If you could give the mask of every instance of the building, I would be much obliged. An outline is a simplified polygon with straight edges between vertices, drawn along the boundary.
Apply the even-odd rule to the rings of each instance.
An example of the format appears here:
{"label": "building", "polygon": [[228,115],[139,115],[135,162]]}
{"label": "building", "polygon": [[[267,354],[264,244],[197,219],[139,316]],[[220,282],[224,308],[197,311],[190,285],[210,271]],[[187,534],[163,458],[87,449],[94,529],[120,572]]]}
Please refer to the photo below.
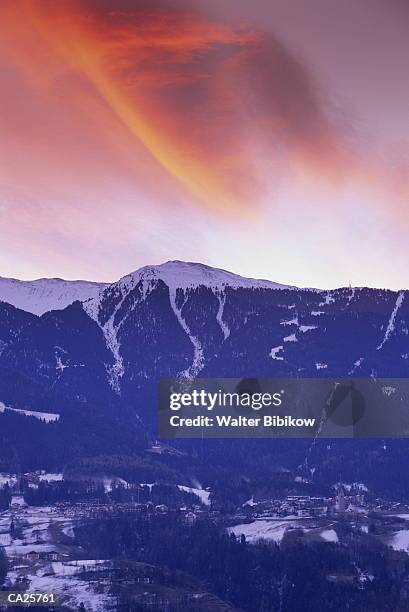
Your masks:
{"label": "building", "polygon": [[19,493],[17,493],[12,495],[11,502],[11,506],[12,508],[23,507],[27,506],[27,503],[25,502],[23,494]]}
{"label": "building", "polygon": [[35,561],[39,560],[40,556],[40,554],[36,551],[32,550],[28,552],[27,552],[24,556],[25,559],[32,562]]}
{"label": "building", "polygon": [[58,561],[62,560],[63,556],[58,552],[53,550],[54,551],[42,552],[40,553],[39,558],[42,560],[53,562],[54,561]]}
{"label": "building", "polygon": [[342,485],[338,485],[336,499],[335,508],[336,512],[343,513],[346,511],[347,507],[347,501],[345,497],[344,489]]}

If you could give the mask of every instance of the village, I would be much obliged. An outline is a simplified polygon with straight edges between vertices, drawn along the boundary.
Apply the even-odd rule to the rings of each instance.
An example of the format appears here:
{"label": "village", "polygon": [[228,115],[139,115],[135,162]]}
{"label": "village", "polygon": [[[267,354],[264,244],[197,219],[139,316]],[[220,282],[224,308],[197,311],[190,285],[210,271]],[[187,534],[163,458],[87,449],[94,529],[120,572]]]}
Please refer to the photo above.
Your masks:
{"label": "village", "polygon": [[[25,590],[48,590],[62,594],[75,607],[86,601],[90,610],[107,609],[115,563],[109,559],[91,559],[87,551],[76,542],[75,530],[78,525],[108,518],[132,515],[140,515],[150,520],[179,518],[189,527],[202,520],[212,521],[237,537],[244,537],[249,544],[263,539],[280,544],[284,538],[302,536],[310,541],[341,542],[345,528],[372,535],[397,551],[409,551],[409,505],[371,498],[362,484],[338,484],[332,496],[325,496],[291,493],[280,498],[275,496],[267,499],[252,497],[232,511],[224,512],[212,498],[212,491],[183,485],[167,485],[156,483],[129,484],[120,479],[107,478],[94,489],[89,485],[86,492],[103,491],[103,495],[70,501],[65,500],[43,505],[29,505],[26,500],[34,492],[51,486],[51,490],[63,486],[63,475],[38,471],[21,475],[0,474],[0,486],[10,489],[10,506],[0,513],[0,544],[7,556],[9,567],[5,586]],[[133,573],[135,584],[152,585],[161,580],[150,565],[136,563]]]}

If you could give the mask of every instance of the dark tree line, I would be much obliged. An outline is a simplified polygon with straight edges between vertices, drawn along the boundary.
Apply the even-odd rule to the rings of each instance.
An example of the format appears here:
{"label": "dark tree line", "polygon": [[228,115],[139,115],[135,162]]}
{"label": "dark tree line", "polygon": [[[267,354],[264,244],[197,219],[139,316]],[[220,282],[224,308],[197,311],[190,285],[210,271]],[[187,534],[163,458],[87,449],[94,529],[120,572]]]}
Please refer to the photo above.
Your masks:
{"label": "dark tree line", "polygon": [[11,491],[8,483],[6,482],[4,486],[0,488],[0,510],[5,510],[9,507],[11,500]]}
{"label": "dark tree line", "polygon": [[8,569],[8,565],[7,558],[4,552],[3,548],[0,547],[0,585],[2,585],[4,581],[7,574]]}
{"label": "dark tree line", "polygon": [[78,527],[76,531],[77,542],[96,557],[134,560],[155,564],[184,572],[201,581],[204,588],[240,609],[250,612],[300,612],[340,612],[348,609],[360,612],[395,612],[407,610],[406,584],[409,578],[408,563],[404,554],[395,553],[368,536],[356,540],[351,533],[351,542],[346,546],[332,543],[302,542],[295,534],[285,537],[280,547],[273,543],[248,544],[243,536],[237,538],[209,521],[198,521],[190,528],[176,517],[142,516],[125,516],[119,519],[109,519]]}
{"label": "dark tree line", "polygon": [[91,482],[87,482],[63,480],[63,481],[52,482],[42,481],[39,483],[38,488],[33,488],[26,486],[24,490],[24,498],[28,505],[39,506],[51,505],[60,502],[73,502],[90,500],[107,501],[107,497],[102,484]]}

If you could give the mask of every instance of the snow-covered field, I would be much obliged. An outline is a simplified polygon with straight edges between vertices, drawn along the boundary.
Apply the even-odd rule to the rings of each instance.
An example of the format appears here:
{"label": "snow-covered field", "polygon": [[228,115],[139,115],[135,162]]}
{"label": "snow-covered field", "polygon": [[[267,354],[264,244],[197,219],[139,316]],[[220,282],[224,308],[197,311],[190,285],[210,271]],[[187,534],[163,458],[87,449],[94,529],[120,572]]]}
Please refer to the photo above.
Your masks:
{"label": "snow-covered field", "polygon": [[395,550],[406,551],[404,552],[409,552],[409,529],[405,529],[397,532],[390,537],[386,543],[390,546]]}
{"label": "snow-covered field", "polygon": [[30,577],[30,590],[36,592],[46,592],[58,594],[68,605],[74,609],[78,609],[81,603],[83,603],[87,611],[98,612],[109,610],[111,601],[109,596],[104,592],[103,588],[98,588],[98,584],[91,583],[90,581],[81,579],[81,571],[97,567],[102,568],[104,561],[94,560],[84,560],[81,565],[74,565],[67,563],[51,563],[48,567],[38,570],[35,574]]}
{"label": "snow-covered field", "polygon": [[21,414],[25,416],[31,416],[40,420],[44,421],[48,423],[59,421],[60,415],[56,413],[47,413],[38,411],[34,411],[19,409],[8,408],[8,410],[12,411],[16,413]]}
{"label": "snow-covered field", "polygon": [[389,516],[400,518],[405,520],[409,521],[409,514],[407,513],[400,513],[396,514],[390,514]]}
{"label": "snow-covered field", "polygon": [[20,505],[0,514],[0,535],[9,542],[3,546],[8,558],[13,562],[21,562],[29,551],[44,552],[56,551],[69,554],[69,546],[61,543],[59,536],[62,530],[72,526],[72,519],[67,517],[55,507],[33,507]]}
{"label": "snow-covered field", "polygon": [[[239,538],[243,533],[248,543],[255,543],[260,540],[272,541],[280,544],[285,534],[289,531],[296,529],[301,530],[306,538],[310,540],[339,544],[340,540],[336,528],[337,522],[333,520],[329,521],[306,518],[301,518],[293,516],[281,519],[277,517],[269,517],[257,519],[250,523],[244,523],[228,528],[229,533],[233,533]],[[409,555],[409,528],[391,532],[391,527],[386,524],[387,531],[383,535],[377,536],[386,546],[391,546],[394,550],[406,552]],[[409,514],[402,513],[391,515],[409,521]],[[362,525],[360,528],[362,532],[368,533],[368,525]]]}
{"label": "snow-covered field", "polygon": [[[83,551],[74,545],[74,533],[75,519],[57,507],[34,507],[18,505],[0,514],[0,546],[3,546],[9,562],[9,571],[6,578],[6,586],[10,588],[16,583],[28,580],[28,591],[33,592],[50,592],[59,595],[67,606],[77,609],[83,601],[86,610],[97,612],[110,610],[111,599],[105,592],[97,575],[95,581],[88,575],[85,581],[83,575],[85,571],[101,570],[109,561],[82,559]],[[58,553],[60,560],[36,559],[32,560],[26,555],[31,552],[38,553]],[[44,477],[54,477],[56,480],[57,474],[43,474]]]}
{"label": "snow-covered field", "polygon": [[246,540],[250,543],[254,543],[261,539],[273,541],[279,544],[287,530],[302,526],[297,521],[291,520],[258,519],[253,522],[233,526],[228,529],[229,533],[233,533],[238,537],[245,534]]}
{"label": "snow-covered field", "polygon": [[314,519],[305,517],[301,519],[294,516],[283,519],[275,518],[256,519],[255,521],[233,526],[228,529],[229,533],[233,533],[238,537],[245,535],[247,542],[254,543],[260,540],[274,541],[279,544],[287,531],[296,529],[300,530],[309,537],[320,541],[337,543],[339,541],[337,533],[333,527],[333,523],[318,524]]}
{"label": "snow-covered field", "polygon": [[338,536],[335,530],[333,529],[328,529],[323,531],[322,531],[320,535],[323,540],[327,542],[331,542],[336,543],[339,541]]}
{"label": "snow-covered field", "polygon": [[35,411],[22,409],[13,408],[4,404],[3,402],[0,402],[0,412],[10,411],[19,414],[26,416],[31,416],[47,423],[54,422],[58,421],[60,417],[60,414],[54,413],[48,413],[39,411]]}

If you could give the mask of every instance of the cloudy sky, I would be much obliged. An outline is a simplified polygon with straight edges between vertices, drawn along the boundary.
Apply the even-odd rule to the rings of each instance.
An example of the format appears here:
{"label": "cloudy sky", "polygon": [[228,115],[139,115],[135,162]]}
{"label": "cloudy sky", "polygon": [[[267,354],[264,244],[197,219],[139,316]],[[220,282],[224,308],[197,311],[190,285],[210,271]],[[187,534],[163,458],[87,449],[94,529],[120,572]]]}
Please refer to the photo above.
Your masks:
{"label": "cloudy sky", "polygon": [[199,261],[243,274],[303,286],[331,287],[349,284],[409,289],[408,243],[409,215],[409,79],[407,75],[409,6],[406,0],[162,0],[2,0],[0,59],[0,275],[27,278],[50,276],[111,281],[141,266],[176,259]]}

